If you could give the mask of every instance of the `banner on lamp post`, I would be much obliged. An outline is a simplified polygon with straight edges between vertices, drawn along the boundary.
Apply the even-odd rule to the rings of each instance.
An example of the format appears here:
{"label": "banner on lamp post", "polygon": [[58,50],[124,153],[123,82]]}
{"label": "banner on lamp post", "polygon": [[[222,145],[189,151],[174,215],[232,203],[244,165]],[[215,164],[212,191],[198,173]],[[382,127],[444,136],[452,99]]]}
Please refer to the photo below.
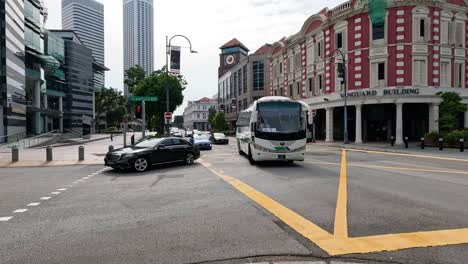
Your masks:
{"label": "banner on lamp post", "polygon": [[179,46],[173,46],[171,47],[170,58],[170,72],[174,74],[180,74],[180,65],[181,47]]}

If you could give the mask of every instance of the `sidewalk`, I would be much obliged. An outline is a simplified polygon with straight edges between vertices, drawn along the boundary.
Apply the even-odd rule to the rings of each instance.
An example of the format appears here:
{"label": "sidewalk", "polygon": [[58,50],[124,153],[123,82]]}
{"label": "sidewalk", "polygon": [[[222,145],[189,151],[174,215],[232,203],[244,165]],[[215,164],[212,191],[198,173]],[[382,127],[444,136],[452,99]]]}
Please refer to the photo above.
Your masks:
{"label": "sidewalk", "polygon": [[[115,149],[123,147],[123,136],[122,134],[114,136],[113,141],[108,137],[105,139],[101,139],[102,135],[95,135],[94,137],[97,141],[88,142],[81,145],[69,145],[53,147],[53,162],[46,162],[46,148],[41,148],[19,149],[19,162],[11,163],[11,149],[4,149],[0,150],[0,167],[10,167],[53,166],[87,164],[104,164],[103,158],[108,151],[108,147],[112,145]],[[78,150],[79,146],[84,146],[85,150],[85,154],[84,161],[78,161]],[[141,132],[127,133],[127,145],[130,144],[131,136],[135,134],[135,140],[141,139]]]}
{"label": "sidewalk", "polygon": [[319,141],[315,143],[307,143],[307,150],[313,150],[316,146],[323,147],[330,147],[351,149],[367,151],[373,151],[388,152],[409,154],[418,155],[436,155],[440,157],[454,158],[467,159],[468,162],[468,149],[465,150],[465,152],[460,152],[458,148],[457,149],[451,148],[445,148],[441,151],[435,147],[425,147],[425,149],[421,149],[419,143],[414,142],[410,143],[407,150],[404,145],[400,146],[395,145],[393,148],[389,143],[371,143],[357,144],[351,143],[346,145],[341,142],[327,142]]}

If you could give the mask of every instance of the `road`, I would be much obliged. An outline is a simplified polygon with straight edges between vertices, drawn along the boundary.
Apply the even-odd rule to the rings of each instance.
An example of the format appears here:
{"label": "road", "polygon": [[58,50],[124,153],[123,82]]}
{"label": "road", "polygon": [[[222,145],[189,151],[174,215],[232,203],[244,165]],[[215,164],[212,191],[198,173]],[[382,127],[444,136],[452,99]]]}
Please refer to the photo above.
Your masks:
{"label": "road", "polygon": [[0,263],[240,263],[303,260],[332,262],[337,261],[359,263],[466,263],[468,256],[468,161],[463,159],[446,159],[436,156],[401,155],[393,153],[345,151],[335,148],[309,146],[305,161],[293,164],[267,163],[251,166],[246,158],[239,155],[233,142],[227,146],[215,146],[214,150],[205,152],[195,165],[158,167],[144,173],[118,172],[96,165],[18,168],[0,168]]}

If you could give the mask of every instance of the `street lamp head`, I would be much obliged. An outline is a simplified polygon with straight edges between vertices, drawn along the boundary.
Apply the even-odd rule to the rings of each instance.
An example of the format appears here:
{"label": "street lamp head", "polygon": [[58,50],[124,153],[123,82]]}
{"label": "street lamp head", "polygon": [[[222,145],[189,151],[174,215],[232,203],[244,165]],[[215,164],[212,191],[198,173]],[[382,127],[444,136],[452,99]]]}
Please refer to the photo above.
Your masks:
{"label": "street lamp head", "polygon": [[192,50],[189,52],[197,54],[199,52],[195,50]]}

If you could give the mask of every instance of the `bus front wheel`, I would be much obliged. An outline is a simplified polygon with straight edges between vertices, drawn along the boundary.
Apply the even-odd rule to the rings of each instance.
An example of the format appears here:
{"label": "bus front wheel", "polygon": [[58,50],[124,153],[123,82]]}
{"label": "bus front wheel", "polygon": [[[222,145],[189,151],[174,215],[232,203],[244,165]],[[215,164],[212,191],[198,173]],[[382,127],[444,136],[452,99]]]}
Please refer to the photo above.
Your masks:
{"label": "bus front wheel", "polygon": [[250,145],[248,145],[248,159],[250,163],[251,164],[255,164],[255,160],[253,159]]}
{"label": "bus front wheel", "polygon": [[244,152],[242,152],[240,144],[240,140],[237,140],[237,144],[239,156],[240,154],[242,157],[243,153]]}

